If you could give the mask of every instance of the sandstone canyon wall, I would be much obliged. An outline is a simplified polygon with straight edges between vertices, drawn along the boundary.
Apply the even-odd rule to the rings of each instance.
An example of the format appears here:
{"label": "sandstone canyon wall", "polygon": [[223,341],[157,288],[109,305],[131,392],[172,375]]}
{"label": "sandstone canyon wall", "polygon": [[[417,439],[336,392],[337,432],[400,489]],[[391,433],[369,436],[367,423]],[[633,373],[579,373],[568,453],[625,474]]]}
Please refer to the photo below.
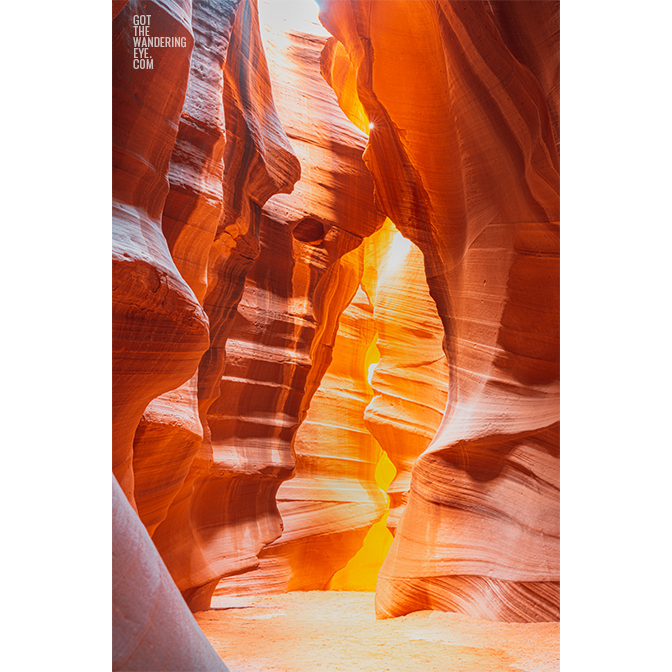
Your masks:
{"label": "sandstone canyon wall", "polygon": [[[373,481],[378,454],[371,437],[361,428],[364,405],[364,356],[373,334],[366,324],[366,308],[362,305],[356,317],[344,313],[358,291],[364,267],[362,241],[382,225],[384,217],[374,206],[372,179],[361,159],[367,137],[353,126],[339,108],[335,95],[320,75],[320,56],[326,39],[295,31],[267,29],[264,36],[279,115],[301,161],[303,175],[291,195],[271,197],[265,207],[263,223],[268,236],[268,253],[260,256],[250,274],[227,347],[230,362],[221,381],[223,392],[209,422],[219,428],[217,440],[223,455],[238,450],[267,450],[276,436],[283,441],[278,448],[295,467],[292,479],[279,486],[277,502],[283,525],[283,535],[259,553],[259,566],[222,578],[216,593],[231,594],[325,588],[332,575],[356,553],[370,525],[383,515],[385,498]],[[272,354],[290,337],[292,346],[285,357]],[[345,338],[340,327],[349,322],[352,332]],[[224,399],[238,399],[233,406]]]}
{"label": "sandstone canyon wall", "polygon": [[[134,514],[142,522],[177,588],[166,588],[174,605],[179,590],[192,611],[207,608],[213,595],[357,586],[341,572],[368,541],[372,524],[387,526],[396,535],[376,585],[376,610],[380,618],[431,608],[508,621],[557,620],[559,616],[559,179],[558,3],[331,0],[320,1],[321,19],[333,38],[289,28],[261,27],[255,0],[134,0],[113,3],[113,473]],[[132,70],[132,15],[152,14],[152,35],[185,37],[187,48],[153,48],[154,70]],[[396,469],[388,505],[375,475],[384,450]],[[179,607],[176,626],[193,645],[195,659],[210,654]],[[121,607],[146,617],[151,605],[136,594]],[[372,376],[367,376],[376,347],[381,356]]]}
{"label": "sandstone canyon wall", "polygon": [[[183,372],[160,390],[147,363],[151,389],[125,387],[117,395],[127,404],[135,400],[133,416],[124,409],[114,412],[135,432],[132,444],[116,431],[113,470],[142,519],[176,583],[192,609],[206,608],[218,579],[255,569],[261,549],[280,535],[282,527],[275,496],[279,484],[293,473],[291,442],[330,361],[339,317],[357,291],[362,255],[341,260],[382,224],[383,217],[373,204],[373,182],[361,158],[366,139],[339,110],[335,95],[320,76],[319,59],[324,40],[296,35],[276,55],[274,89],[284,117],[281,125],[276,110],[254,2],[195,2],[184,6],[194,38],[191,59],[185,58],[180,90],[170,121],[170,144],[164,140],[160,181],[164,200],[156,206],[155,239],[195,310],[200,310],[204,338],[188,363],[181,351],[174,354]],[[130,2],[114,19],[120,45],[115,61],[128,65],[131,17],[140,8]],[[119,96],[135,93],[136,72],[117,68]],[[115,130],[136,125],[145,112],[140,106],[132,118],[115,105]],[[149,338],[155,338],[156,358],[170,369],[170,345],[148,327]],[[118,314],[120,302],[115,294],[115,335],[125,327],[136,340],[142,331]],[[153,318],[145,294],[136,288],[128,291],[149,323]],[[130,340],[115,351],[115,367],[143,356],[129,351]],[[284,129],[289,132],[306,174],[304,180]],[[267,201],[272,194],[293,190],[292,196]],[[155,21],[156,31],[170,34],[169,27]],[[363,535],[371,522],[369,514],[358,530]],[[156,58],[152,82],[164,65]],[[149,8],[157,14],[171,6],[160,4]],[[130,142],[126,153],[138,155],[138,148]],[[165,82],[161,82],[170,100],[176,97]],[[171,336],[179,341],[179,323],[172,328]]]}
{"label": "sandstone canyon wall", "polygon": [[[227,335],[246,274],[257,253],[261,207],[273,193],[289,192],[300,175],[300,167],[275,112],[254,2],[199,0],[130,2],[113,4],[113,474],[129,503],[142,518],[174,581],[188,599],[199,598],[199,585],[219,579],[217,538],[198,534],[205,525],[195,496],[204,473],[212,470],[213,458],[204,416],[216,395]],[[164,588],[157,602],[149,592],[130,591],[114,614],[116,652],[123,648],[129,621],[151,626],[154,608],[167,607],[178,624],[158,639],[136,637],[138,650],[115,660],[119,670],[151,656],[151,648],[166,644],[165,639],[182,632],[188,665],[179,655],[161,669],[209,669],[209,643],[188,634],[191,626],[171,588]],[[184,38],[187,47],[154,47],[152,69],[133,69],[133,16],[151,15],[152,35]],[[252,544],[260,547],[278,533],[261,529]],[[124,539],[127,531],[115,517],[115,534]],[[115,555],[115,575],[120,561]]]}
{"label": "sandstone canyon wall", "polygon": [[559,167],[556,136],[558,113],[558,3],[416,2],[323,1],[321,19],[338,41],[331,41],[322,66],[326,77],[338,89],[344,110],[355,96],[373,125],[364,159],[374,178],[377,195],[386,214],[423,252],[427,281],[444,327],[450,380],[447,406],[438,433],[414,465],[408,504],[378,582],[376,601],[378,616],[393,616],[424,608],[455,610],[495,620],[551,620],[559,618]]}

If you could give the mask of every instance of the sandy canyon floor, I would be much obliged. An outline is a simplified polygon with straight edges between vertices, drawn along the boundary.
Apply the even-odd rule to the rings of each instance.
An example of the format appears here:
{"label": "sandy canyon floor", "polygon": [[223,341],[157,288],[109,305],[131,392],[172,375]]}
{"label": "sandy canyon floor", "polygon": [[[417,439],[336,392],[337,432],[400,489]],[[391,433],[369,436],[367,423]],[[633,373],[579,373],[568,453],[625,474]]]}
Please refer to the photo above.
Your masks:
{"label": "sandy canyon floor", "polygon": [[462,615],[430,611],[416,612],[396,619],[375,620],[374,594],[361,592],[314,591],[242,598],[214,597],[211,610],[195,613],[196,619],[212,644],[232,672],[384,672],[504,672],[559,671],[559,623],[517,624],[496,623]]}

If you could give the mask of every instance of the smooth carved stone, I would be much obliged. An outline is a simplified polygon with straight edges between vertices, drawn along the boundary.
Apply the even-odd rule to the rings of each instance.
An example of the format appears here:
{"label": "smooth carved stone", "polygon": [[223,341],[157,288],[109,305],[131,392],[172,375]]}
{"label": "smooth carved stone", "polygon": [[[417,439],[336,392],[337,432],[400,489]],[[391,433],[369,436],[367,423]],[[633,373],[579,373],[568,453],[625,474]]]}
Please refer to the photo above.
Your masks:
{"label": "smooth carved stone", "polygon": [[292,572],[286,589],[314,590],[326,588],[331,578],[357,553],[370,527],[381,518],[387,507],[386,498],[375,482],[375,470],[381,454],[380,448],[364,425],[364,411],[372,395],[367,381],[366,358],[374,338],[373,307],[361,287],[340,318],[331,362],[312,401],[306,418],[297,433],[294,448],[296,467],[294,477],[283,484],[278,492],[278,504],[285,525],[283,536],[261,555],[277,553],[289,558]]}
{"label": "smooth carved stone", "polygon": [[[191,378],[208,343],[208,318],[174,263],[161,228],[161,215],[168,189],[167,175],[179,117],[186,90],[192,43],[190,2],[148,1],[130,0],[113,19],[113,248],[112,264],[113,282],[113,470],[123,491],[134,506],[133,437],[145,407],[153,398],[180,385]],[[137,14],[151,14],[153,34],[185,37],[188,47],[179,49],[159,48],[152,49],[154,69],[133,69],[133,34],[132,17]]]}
{"label": "smooth carved stone", "polygon": [[[545,431],[497,445],[497,451],[490,446],[466,442],[462,454],[453,449],[444,454],[429,451],[417,461],[413,474],[413,485],[407,512],[380,576],[378,601],[386,610],[378,608],[384,617],[401,615],[404,611],[397,606],[407,601],[417,604],[417,608],[456,611],[493,620],[514,621],[559,621],[559,536],[558,501],[559,477],[557,448],[559,428],[557,424]],[[422,537],[413,531],[414,527],[441,516],[441,527],[430,526]],[[434,549],[430,556],[421,548],[429,545]]]}
{"label": "smooth carved stone", "polygon": [[[235,61],[237,25],[253,5],[241,4],[226,58],[224,95],[227,129],[223,213],[210,258],[208,291],[204,303],[211,325],[211,347],[202,360],[198,375],[200,416],[205,440],[181,489],[153,538],[192,610],[207,608],[217,581],[257,568],[261,549],[282,534],[282,523],[276,500],[277,488],[293,471],[292,440],[329,362],[339,317],[357,289],[356,268],[341,258],[383,223],[383,217],[373,204],[373,182],[361,159],[366,136],[352,127],[339,109],[334,93],[319,75],[319,58],[325,40],[296,34],[277,42],[277,50],[269,49],[269,68],[276,108],[302,166],[302,176],[289,196],[275,195],[264,204],[265,192],[258,193],[257,171],[240,143],[228,154],[231,138],[244,124],[258,121],[250,113],[270,96],[270,80],[265,94],[257,87],[228,86],[237,76],[248,77],[251,64],[266,63],[263,52],[248,61]],[[249,104],[236,106],[241,97],[255,93]],[[235,185],[229,178],[242,175]]]}
{"label": "smooth carved stone", "polygon": [[[114,470],[130,502],[137,507],[171,573],[194,606],[210,601],[200,585],[211,578],[211,553],[220,554],[220,548],[194,536],[192,521],[207,528],[220,503],[194,485],[213,465],[205,414],[212,402],[225,341],[247,271],[255,259],[261,207],[273,193],[290,191],[301,170],[276,114],[260,38],[255,2],[195,1],[192,31],[192,2],[130,2],[117,13],[114,22],[114,301]],[[133,14],[151,15],[151,35],[186,37],[188,48],[152,49],[154,70],[132,70]],[[234,548],[242,531],[233,527],[225,533],[234,538],[225,546]],[[234,503],[254,501],[237,490],[233,494]],[[114,648],[124,646],[122,637]]]}
{"label": "smooth carved stone", "polygon": [[113,476],[113,535],[112,539],[113,565],[112,589],[113,593],[113,621],[112,626],[113,648],[112,670],[209,671],[228,670],[198,625],[179,592],[144,527],[119,486],[117,480]]}
{"label": "smooth carved stone", "polygon": [[170,188],[162,214],[162,227],[175,264],[202,304],[208,286],[207,269],[208,260],[223,208],[224,154],[226,143],[226,126],[224,102],[225,70],[228,49],[241,0],[193,0],[192,21],[194,40],[188,84],[175,144],[172,152],[168,176]]}
{"label": "smooth carved stone", "polygon": [[[210,2],[200,3],[200,30],[196,33],[203,38],[202,63],[195,63],[194,96],[188,99],[183,114],[183,143],[175,148],[171,175],[174,199],[168,203],[164,223],[176,255],[202,299],[210,321],[210,348],[202,358],[197,375],[198,407],[203,436],[186,475],[153,539],[191,609],[207,608],[213,588],[221,575],[254,557],[259,548],[276,536],[277,523],[255,502],[256,498],[245,478],[245,470],[231,476],[231,488],[217,488],[222,482],[221,468],[213,460],[213,451],[207,415],[212,403],[220,396],[219,383],[225,363],[226,344],[248,272],[258,254],[261,207],[273,193],[291,191],[301,169],[277,116],[259,30],[256,2],[246,1],[216,5]],[[203,273],[203,255],[196,244],[196,258],[190,266],[191,243],[195,235],[209,246],[207,273]],[[273,499],[275,483],[267,481],[261,485],[261,501]],[[222,96],[227,139],[222,151],[221,105],[217,97]],[[214,37],[207,26],[215,25],[225,33]],[[205,146],[192,127],[209,135]],[[193,184],[192,177],[196,171],[204,172],[201,181]],[[226,59],[222,77],[218,73],[225,53]],[[217,43],[216,57],[211,53],[212,41]],[[206,230],[195,233],[202,220]],[[207,278],[207,292],[202,286]]]}
{"label": "smooth carved stone", "polygon": [[[220,509],[222,533],[237,525],[267,522],[264,535],[240,535],[241,541],[228,546],[225,562],[220,565],[222,577],[257,567],[260,550],[279,536],[288,523],[280,518],[275,496],[280,484],[292,474],[294,463],[291,447],[305,398],[311,366],[326,368],[329,362],[313,359],[316,339],[333,339],[337,323],[334,317],[345,308],[357,285],[356,269],[340,263],[328,267],[324,251],[296,241],[289,228],[263,215],[261,230],[261,255],[248,274],[244,291],[227,345],[227,357],[218,400],[213,404],[208,415],[216,471],[205,477],[212,493],[227,499],[228,506]],[[319,303],[333,323],[330,330],[319,334],[312,300]],[[243,498],[255,505],[254,518],[250,514]],[[254,582],[264,585],[258,576]]]}
{"label": "smooth carved stone", "polygon": [[558,55],[558,44],[560,13],[560,3],[555,1],[518,0],[506,6],[500,3],[491,3],[492,15],[501,37],[512,54],[519,62],[529,67],[539,81],[546,97],[554,135],[559,154],[560,130],[560,75]]}
{"label": "smooth carved stone", "polygon": [[[361,423],[366,398],[354,402],[357,408],[340,407],[355,424],[349,431],[340,417],[339,428],[330,428],[332,435],[319,436],[313,405],[333,415],[338,402],[318,387],[329,366],[351,367],[344,355],[353,354],[363,362],[353,388],[347,403],[359,399],[364,379],[363,357],[371,336],[364,327],[364,340],[352,354],[347,347],[337,365],[334,359],[340,317],[359,288],[363,267],[362,239],[381,227],[384,218],[374,205],[372,180],[361,158],[367,136],[352,126],[339,108],[336,97],[320,75],[320,55],[326,39],[300,32],[274,32],[267,27],[265,41],[278,113],[301,161],[303,175],[291,195],[273,196],[264,207],[261,224],[262,252],[250,273],[227,346],[227,360],[218,401],[214,403],[208,417],[216,463],[225,474],[245,470],[249,482],[273,481],[276,489],[256,496],[259,508],[270,493],[267,510],[283,516],[277,519],[277,542],[249,556],[247,572],[234,565],[217,587],[217,595],[326,586],[331,576],[353,556],[371,524],[383,514],[385,498],[372,479],[379,451]],[[294,454],[297,460],[294,476],[284,487],[279,485],[293,473]],[[333,459],[339,449],[350,457]],[[328,446],[338,436],[337,446]]]}
{"label": "smooth carved stone", "polygon": [[196,380],[195,376],[183,385],[154,399],[146,408],[135,433],[133,467],[135,482],[134,495],[139,515],[151,536],[156,528],[165,518],[170,505],[182,486],[191,466],[193,459],[201,444],[203,433],[198,414]]}
{"label": "smooth carved stone", "polygon": [[[223,207],[224,151],[226,142],[223,94],[225,60],[240,0],[193,0],[192,21],[194,40],[187,90],[167,176],[170,187],[162,212],[162,229],[175,265],[202,305],[207,288],[207,269],[209,256]],[[135,496],[139,514],[151,535],[166,516],[168,509],[182,486],[204,437],[198,407],[198,374],[180,387],[154,399],[146,407],[135,434],[134,455]]]}
{"label": "smooth carved stone", "polygon": [[[284,592],[288,590],[325,590],[333,576],[357,553],[371,525],[380,519],[386,509],[385,496],[375,483],[374,474],[381,451],[364,425],[362,416],[372,393],[366,381],[365,357],[374,337],[372,307],[365,293],[360,289],[341,317],[333,348],[333,358],[312,401],[305,420],[298,431],[293,445],[296,465],[293,477],[281,485],[277,494],[278,507],[283,521],[283,535],[260,553],[260,569],[230,581],[222,580],[216,594],[251,594],[259,592]],[[362,272],[361,250],[356,250],[347,255],[358,259],[356,281]]]}
{"label": "smooth carved stone", "polygon": [[327,0],[321,3],[321,20],[341,44],[329,41],[323,57],[323,73],[338,92],[344,111],[357,120],[346,101],[359,103],[373,125],[364,157],[375,181],[377,197],[388,216],[423,252],[428,286],[443,323],[450,378],[447,408],[436,436],[413,468],[409,501],[377,585],[377,615],[393,616],[428,607],[463,610],[480,617],[527,621],[558,618],[559,552],[559,162],[557,148],[558,3],[510,3],[419,1],[415,3]]}

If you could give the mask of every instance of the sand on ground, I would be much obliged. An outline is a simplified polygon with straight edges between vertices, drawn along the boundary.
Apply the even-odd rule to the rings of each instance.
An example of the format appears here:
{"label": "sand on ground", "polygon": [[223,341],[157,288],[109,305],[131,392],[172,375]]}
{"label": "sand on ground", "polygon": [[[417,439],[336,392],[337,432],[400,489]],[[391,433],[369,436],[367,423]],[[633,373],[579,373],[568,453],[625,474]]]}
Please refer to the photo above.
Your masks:
{"label": "sand on ground", "polygon": [[555,672],[559,670],[559,623],[514,624],[493,622],[458,614],[429,611],[416,612],[396,619],[379,620],[375,618],[374,593],[337,591],[312,591],[240,598],[215,597],[210,610],[195,613],[195,617],[211,643],[232,672],[434,672]]}

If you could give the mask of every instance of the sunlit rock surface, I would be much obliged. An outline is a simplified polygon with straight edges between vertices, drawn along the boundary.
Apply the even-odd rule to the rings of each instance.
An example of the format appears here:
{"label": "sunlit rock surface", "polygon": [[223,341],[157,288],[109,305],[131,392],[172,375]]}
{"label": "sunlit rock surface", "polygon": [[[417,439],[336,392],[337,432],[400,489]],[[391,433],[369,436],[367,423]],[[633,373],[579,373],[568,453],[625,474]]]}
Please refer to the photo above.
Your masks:
{"label": "sunlit rock surface", "polygon": [[444,326],[450,383],[447,408],[437,434],[413,468],[409,501],[377,584],[377,615],[389,617],[424,608],[454,610],[496,620],[526,621],[553,620],[559,617],[559,164],[557,148],[559,3],[419,2],[323,0],[321,19],[337,40],[330,42],[323,58],[323,73],[337,91],[342,107],[356,123],[362,119],[351,108],[360,104],[372,126],[365,157],[384,211],[424,255],[427,282]]}
{"label": "sunlit rock surface", "polygon": [[[208,260],[223,208],[224,153],[226,138],[224,102],[223,98],[225,77],[224,64],[240,0],[219,1],[209,0],[193,0],[192,5],[192,27],[195,35],[186,94],[167,176],[170,187],[162,213],[162,229],[175,265],[202,305],[207,288]],[[196,375],[181,387],[151,401],[145,410],[135,435],[134,456],[135,496],[139,514],[151,534],[166,517],[168,508],[182,486],[203,438],[203,432],[198,409],[198,376]],[[235,144],[236,136],[229,140]]]}
{"label": "sunlit rock surface", "polygon": [[[224,475],[235,461],[247,465],[250,498],[276,515],[276,541],[259,553],[259,547],[222,579],[216,594],[236,594],[326,587],[329,580],[357,551],[371,524],[382,516],[386,498],[373,481],[379,450],[363,426],[363,410],[368,402],[364,358],[373,334],[366,324],[366,298],[349,318],[352,333],[338,341],[339,318],[356,295],[363,271],[363,240],[381,226],[384,218],[374,205],[372,180],[361,158],[367,137],[349,122],[320,73],[320,56],[326,38],[293,30],[268,30],[265,41],[278,112],[302,166],[302,176],[291,195],[273,196],[263,209],[261,227],[262,253],[249,274],[227,346],[227,363],[221,382],[221,395],[208,416],[215,458]],[[317,391],[324,374],[340,364],[342,371],[329,377]],[[279,488],[280,482],[293,474],[293,478]],[[241,504],[230,503],[231,512]],[[354,378],[350,374],[362,363]]]}
{"label": "sunlit rock surface", "polygon": [[[279,533],[279,519],[272,503],[274,483],[270,483],[270,493],[257,499],[255,490],[246,489],[237,480],[245,480],[248,468],[231,456],[234,474],[224,476],[214,457],[207,412],[220,395],[220,379],[226,363],[226,345],[247,276],[260,252],[261,208],[272,194],[291,191],[300,174],[300,166],[278,118],[260,36],[256,2],[246,0],[238,3],[233,21],[229,4],[207,2],[202,4],[202,25],[200,33],[205,43],[203,62],[194,61],[195,106],[186,105],[183,113],[184,141],[173,154],[173,200],[164,223],[180,260],[193,250],[198,254],[198,239],[191,246],[189,238],[212,239],[207,259],[207,274],[203,276],[201,255],[187,274],[203,297],[203,304],[210,323],[210,346],[199,364],[195,385],[203,441],[197,443],[188,472],[172,500],[165,517],[152,537],[191,609],[205,608],[220,576],[246,562]],[[198,124],[199,114],[211,124],[200,123],[209,134],[207,143],[185,127]],[[231,488],[219,489],[218,484],[233,477],[235,504],[231,504]],[[203,176],[200,183],[188,178],[194,162]],[[225,124],[225,145],[221,148],[221,103]],[[215,39],[208,26],[231,33]],[[184,255],[180,251],[180,236],[186,236]],[[213,41],[219,50],[217,59],[212,59]],[[197,230],[202,221],[206,230],[192,231],[192,220]],[[211,92],[209,109],[203,92]],[[218,74],[224,51],[225,61],[222,73]],[[201,211],[189,219],[191,207]],[[203,288],[199,277],[207,278],[207,289]]]}
{"label": "sunlit rock surface", "polygon": [[[176,267],[161,228],[162,211],[169,188],[167,177],[171,152],[175,142],[177,126],[186,92],[193,41],[190,2],[145,2],[130,0],[113,20],[113,236],[112,276],[113,297],[113,471],[123,491],[134,506],[133,437],[145,407],[154,398],[186,382],[195,372],[201,356],[208,346],[208,319],[192,290]],[[184,37],[188,46],[180,49],[158,48],[153,51],[154,70],[132,69],[133,15],[152,13],[155,33]]]}
{"label": "sunlit rock surface", "polygon": [[448,379],[448,364],[442,347],[443,329],[435,304],[429,293],[424,270],[423,254],[412,242],[404,238],[388,220],[389,238],[385,256],[370,261],[371,272],[376,271],[376,280],[366,283],[374,304],[374,325],[380,359],[373,372],[371,383],[374,395],[365,412],[365,425],[386,452],[396,469],[396,477],[387,490],[391,500],[387,527],[394,532],[406,505],[413,465],[418,456],[427,448],[441,422],[447,399]]}
{"label": "sunlit rock surface", "polygon": [[[372,308],[361,288],[340,318],[338,331],[333,344],[333,357],[293,443],[296,464],[293,477],[281,485],[276,496],[283,525],[283,535],[259,554],[259,570],[220,582],[217,594],[241,594],[325,589],[333,575],[357,553],[370,527],[381,518],[386,508],[385,495],[375,484],[375,472],[381,451],[363,424],[364,410],[371,397],[371,390],[367,383],[365,363],[367,352],[374,338]],[[359,269],[361,275],[361,254]]]}
{"label": "sunlit rock surface", "polygon": [[297,463],[294,478],[282,485],[278,493],[278,503],[285,527],[283,537],[265,551],[263,556],[274,557],[279,554],[288,559],[291,570],[287,589],[325,589],[333,575],[345,566],[360,548],[370,527],[382,517],[387,508],[385,494],[375,483],[375,471],[382,452],[364,425],[364,411],[371,397],[371,390],[366,377],[366,355],[374,342],[373,307],[361,287],[341,317],[333,349],[333,359],[313,399],[305,420],[297,433],[294,448]]}

